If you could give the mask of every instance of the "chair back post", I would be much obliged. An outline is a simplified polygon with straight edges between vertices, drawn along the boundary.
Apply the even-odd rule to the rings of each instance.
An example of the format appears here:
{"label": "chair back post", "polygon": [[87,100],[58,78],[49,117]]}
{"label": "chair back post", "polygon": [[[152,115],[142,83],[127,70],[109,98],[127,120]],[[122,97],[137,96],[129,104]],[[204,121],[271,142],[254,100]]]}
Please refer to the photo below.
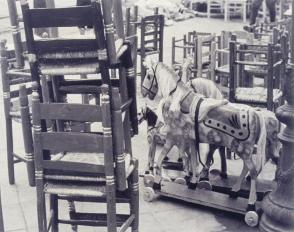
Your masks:
{"label": "chair back post", "polygon": [[[103,15],[104,21],[105,32],[107,44],[107,51],[109,60],[111,64],[117,64],[118,62],[116,55],[116,51],[114,34],[114,30],[115,30],[112,18],[112,1],[106,0],[102,0]],[[96,8],[98,5],[96,1],[95,1],[91,3],[94,4]],[[103,31],[103,26],[101,29],[100,27],[100,32]]]}
{"label": "chair back post", "polygon": [[30,187],[31,186],[35,186],[35,175],[34,171],[35,169],[34,158],[33,143],[32,132],[31,128],[32,128],[30,115],[29,104],[26,86],[23,84],[19,86],[19,97],[20,109],[22,129],[24,144],[25,154],[25,158],[27,166],[28,178]]}
{"label": "chair back post", "polygon": [[122,4],[121,0],[113,0],[114,17],[114,21],[116,33],[117,34],[119,38],[124,39],[125,36],[123,24],[123,19]]}
{"label": "chair back post", "polygon": [[107,204],[107,212],[108,231],[116,231],[116,205],[112,203],[114,202],[116,197],[114,171],[113,164],[114,166],[113,153],[112,130],[112,125],[110,116],[111,114],[110,106],[109,89],[107,85],[102,85],[101,90],[102,90],[101,99],[102,117],[103,137],[104,137],[103,141],[103,145],[105,165],[106,186],[106,190],[107,196],[106,194]]}
{"label": "chair back post", "polygon": [[39,73],[38,65],[37,61],[36,52],[34,45],[34,36],[29,13],[29,4],[27,0],[21,0],[21,5],[23,16],[24,21],[26,22],[27,26],[25,26],[25,32],[27,44],[27,48],[28,52],[27,56],[30,66],[32,77],[32,81],[36,81],[38,85],[38,91],[41,103],[43,99],[41,93],[41,85],[39,77],[38,79]]}
{"label": "chair back post", "polygon": [[122,191],[126,189],[126,183],[125,162],[124,141],[124,135],[123,130],[124,130],[122,122],[121,100],[118,88],[113,88],[112,91],[112,118],[113,122],[112,127],[113,135],[114,153],[116,165],[116,175],[115,173],[117,183],[116,183],[118,190]]}
{"label": "chair back post", "polygon": [[[8,66],[7,53],[6,46],[6,42],[5,40],[1,40],[0,43],[0,48],[1,70],[2,88],[3,98],[4,110],[6,119],[9,119],[10,117],[9,113],[10,111],[10,88],[9,79],[7,76]],[[12,120],[7,120],[10,121]]]}
{"label": "chair back post", "polygon": [[273,93],[274,85],[273,81],[274,77],[274,48],[272,44],[268,44],[268,50],[267,54],[268,60],[268,65],[267,82],[267,109],[271,111],[273,111],[274,106],[273,103]]}
{"label": "chair back post", "polygon": [[235,102],[235,90],[236,86],[235,73],[236,73],[235,70],[236,63],[235,65],[236,55],[236,43],[232,41],[229,44],[229,49],[230,51],[229,56],[230,60],[229,67],[229,87],[230,85],[229,94],[229,101],[234,102]]}
{"label": "chair back post", "polygon": [[21,68],[24,66],[23,47],[21,39],[21,33],[19,25],[19,17],[17,13],[16,3],[15,0],[8,0],[7,2],[8,6],[10,21],[10,22],[12,29],[12,34],[15,52],[16,64],[15,62],[16,68]]}
{"label": "chair back post", "polygon": [[214,82],[216,81],[215,76],[216,60],[216,42],[214,40],[211,44],[210,49],[211,49],[210,58],[209,70],[211,71],[208,72],[209,76],[208,78]]}

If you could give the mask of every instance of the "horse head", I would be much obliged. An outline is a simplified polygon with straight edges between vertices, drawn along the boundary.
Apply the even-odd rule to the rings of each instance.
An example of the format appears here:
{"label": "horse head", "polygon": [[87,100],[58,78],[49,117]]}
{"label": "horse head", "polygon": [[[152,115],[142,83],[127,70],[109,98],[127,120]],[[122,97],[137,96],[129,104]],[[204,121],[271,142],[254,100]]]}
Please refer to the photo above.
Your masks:
{"label": "horse head", "polygon": [[155,62],[150,56],[146,56],[145,60],[144,60],[143,64],[146,69],[146,74],[143,80],[142,85],[141,92],[144,98],[145,97],[148,95],[149,99],[152,100],[154,99],[158,91],[158,84],[156,75],[156,71],[158,63],[159,62]]}
{"label": "horse head", "polygon": [[153,110],[149,107],[146,104],[145,106],[141,108],[141,110],[138,114],[138,122],[141,123],[145,120],[147,121],[147,127],[150,128],[154,128],[156,125],[158,121],[158,117],[154,110]]}

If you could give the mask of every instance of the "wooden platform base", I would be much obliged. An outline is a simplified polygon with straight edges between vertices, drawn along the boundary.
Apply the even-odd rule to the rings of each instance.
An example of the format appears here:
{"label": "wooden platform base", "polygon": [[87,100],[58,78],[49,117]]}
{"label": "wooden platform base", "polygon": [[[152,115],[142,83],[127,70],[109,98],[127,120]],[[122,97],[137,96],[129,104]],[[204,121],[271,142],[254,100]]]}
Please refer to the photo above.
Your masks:
{"label": "wooden platform base", "polygon": [[[244,198],[239,198],[235,199],[231,198],[226,194],[200,189],[192,190],[182,185],[172,182],[163,182],[161,186],[161,191],[154,191],[158,194],[162,196],[169,197],[175,199],[181,200],[187,202],[196,204],[229,212],[244,215],[246,214],[248,200]],[[256,202],[256,210],[260,209],[260,202]]]}

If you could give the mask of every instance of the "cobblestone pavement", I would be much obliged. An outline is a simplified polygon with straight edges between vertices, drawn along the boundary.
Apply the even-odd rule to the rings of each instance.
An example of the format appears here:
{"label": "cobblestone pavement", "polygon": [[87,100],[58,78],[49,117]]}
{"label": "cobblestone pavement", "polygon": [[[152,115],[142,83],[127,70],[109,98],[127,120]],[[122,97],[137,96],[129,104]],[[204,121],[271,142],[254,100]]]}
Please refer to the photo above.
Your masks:
{"label": "cobblestone pavement", "polygon": [[[243,221],[242,217],[216,210],[182,202],[182,201],[164,198],[158,198],[153,203],[148,203],[143,200],[142,193],[143,186],[141,178],[140,180],[140,232],[177,232],[181,231],[186,232],[246,232],[257,231],[257,229],[247,227]],[[3,109],[1,108],[0,113],[1,122],[0,125],[0,138],[1,136],[0,149],[1,153],[0,158],[1,167],[0,172],[1,193],[5,227],[5,231],[33,232],[37,231],[36,193],[34,188],[28,186],[25,166],[21,164],[16,165],[16,184],[10,186],[8,182],[6,160]],[[176,23],[172,26],[165,28],[164,39],[164,59],[165,63],[170,64],[171,60],[171,36],[181,37],[183,34],[193,30],[205,32],[211,32],[219,34],[221,30],[241,30],[243,25],[239,19],[226,23],[221,19],[194,18],[186,21]],[[132,141],[134,156],[138,158],[141,173],[147,162],[147,156],[146,123],[140,124],[140,133]],[[0,0],[2,6],[0,10],[0,39],[6,38],[10,43],[11,37],[8,24],[6,0]],[[240,160],[228,161],[229,173],[239,173],[241,166]],[[19,132],[14,139],[17,150],[22,151],[21,128],[17,124],[14,129]],[[146,103],[154,106],[155,104],[142,98],[138,91],[138,107]],[[268,178],[272,178],[273,168],[271,165],[262,175]],[[82,210],[90,208],[95,209],[94,205],[82,204],[77,207]],[[60,205],[61,215],[67,216],[67,205]],[[80,227],[80,231],[100,231],[92,228]],[[70,227],[66,226],[61,226],[59,231],[70,231]],[[57,5],[62,4],[66,1],[60,1]],[[0,104],[3,108],[3,103],[1,97]],[[217,159],[215,165],[219,164]],[[74,1],[67,2],[73,3]]]}

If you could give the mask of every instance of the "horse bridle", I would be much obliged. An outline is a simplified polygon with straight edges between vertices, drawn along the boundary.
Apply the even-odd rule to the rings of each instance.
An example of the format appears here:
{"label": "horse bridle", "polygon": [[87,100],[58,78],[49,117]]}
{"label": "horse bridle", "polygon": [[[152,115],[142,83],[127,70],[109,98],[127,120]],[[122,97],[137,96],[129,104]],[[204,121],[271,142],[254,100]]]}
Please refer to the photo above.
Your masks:
{"label": "horse bridle", "polygon": [[158,94],[152,91],[153,84],[155,81],[155,86],[158,86],[158,82],[156,76],[156,71],[159,63],[157,63],[155,67],[156,68],[151,67],[152,70],[154,75],[153,74],[153,78],[151,84],[149,88],[146,88],[143,84],[142,87],[143,88],[146,90],[148,90],[146,91],[154,96],[156,96],[156,94]]}

